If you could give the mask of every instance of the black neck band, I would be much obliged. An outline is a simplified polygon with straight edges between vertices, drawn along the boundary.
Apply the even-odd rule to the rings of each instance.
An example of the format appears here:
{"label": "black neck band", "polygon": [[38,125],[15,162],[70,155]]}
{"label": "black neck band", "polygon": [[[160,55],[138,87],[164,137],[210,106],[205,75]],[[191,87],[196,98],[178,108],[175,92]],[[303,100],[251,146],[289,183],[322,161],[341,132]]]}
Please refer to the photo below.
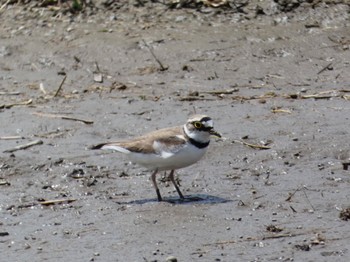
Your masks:
{"label": "black neck band", "polygon": [[193,139],[188,136],[185,130],[185,127],[183,127],[183,131],[185,135],[189,140],[190,143],[196,147],[200,149],[207,147],[209,145],[210,141],[206,142],[200,142]]}
{"label": "black neck band", "polygon": [[190,143],[196,147],[200,149],[207,147],[209,145],[210,141],[203,143],[204,142],[199,142],[191,138],[189,138]]}

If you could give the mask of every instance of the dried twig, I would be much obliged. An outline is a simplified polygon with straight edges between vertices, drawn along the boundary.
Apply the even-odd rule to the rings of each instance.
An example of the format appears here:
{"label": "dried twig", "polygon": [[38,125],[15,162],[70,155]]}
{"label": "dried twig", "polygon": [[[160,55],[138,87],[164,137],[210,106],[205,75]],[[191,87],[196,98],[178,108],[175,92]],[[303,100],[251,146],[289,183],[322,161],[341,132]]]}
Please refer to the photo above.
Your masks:
{"label": "dried twig", "polygon": [[97,61],[95,61],[96,71],[97,73],[101,73],[101,70],[100,69]]}
{"label": "dried twig", "polygon": [[[233,100],[243,101],[254,100],[260,100],[269,99],[273,98],[280,97],[288,99],[308,99],[312,98],[317,100],[318,99],[328,99],[338,97],[348,100],[350,100],[350,96],[343,93],[350,93],[350,89],[331,90],[323,91],[318,93],[312,94],[304,94],[306,95],[298,94],[278,94],[274,92],[268,92],[262,95],[253,95],[251,96],[233,95],[232,94],[240,90],[234,88],[226,90],[222,90],[202,91],[200,92],[196,91],[191,93],[197,95],[190,95],[186,97],[181,97],[180,100],[181,101],[210,100],[202,97],[200,94],[209,94],[217,96],[224,98],[225,96],[220,95],[232,95],[232,96],[226,96]],[[292,111],[287,109],[281,109],[277,108],[272,111],[274,113],[292,113]]]}
{"label": "dried twig", "polygon": [[181,97],[180,96],[179,101],[199,101],[197,100],[204,101],[208,101],[213,100],[215,99],[211,99],[197,96],[188,96],[184,97]]}
{"label": "dried twig", "polygon": [[76,201],[76,199],[57,199],[53,200],[49,200],[43,201],[39,201],[39,204],[47,206],[50,205],[59,204],[66,203],[70,203]]}
{"label": "dried twig", "polygon": [[0,140],[15,140],[24,139],[24,137],[20,136],[2,136],[4,137],[0,137]]}
{"label": "dried twig", "polygon": [[262,240],[271,239],[283,238],[288,237],[294,237],[306,234],[303,232],[301,233],[290,233],[276,234],[265,236],[262,237]]}
{"label": "dried twig", "polygon": [[215,95],[228,94],[234,94],[232,93],[237,92],[240,90],[237,88],[233,88],[231,89],[223,90],[219,90],[207,91],[201,92],[203,93]]}
{"label": "dried twig", "polygon": [[289,193],[289,195],[287,199],[284,200],[289,202],[290,200],[291,202],[291,198],[296,194],[296,192],[300,191],[302,187],[300,187],[296,189],[295,190],[293,193]]}
{"label": "dried twig", "polygon": [[19,95],[22,93],[20,92],[0,92],[0,95]]}
{"label": "dried twig", "polygon": [[289,237],[294,237],[307,234],[310,232],[301,232],[299,233],[289,233],[277,234],[273,234],[265,236],[259,237],[248,237],[242,240],[234,240],[218,241],[214,243],[204,244],[204,246],[220,245],[224,245],[231,244],[240,243],[250,241],[256,241],[270,239],[282,238]]}
{"label": "dried twig", "polygon": [[231,98],[234,100],[243,100],[241,101],[248,100],[265,99],[278,97],[278,95],[276,93],[272,92],[268,93],[267,93],[263,95],[257,96],[258,95],[248,96],[238,96],[240,95],[234,96]]}
{"label": "dried twig", "polygon": [[240,140],[233,140],[234,143],[240,143],[249,147],[256,149],[260,149],[264,150],[271,149],[271,147],[263,145],[255,144],[248,143]]}
{"label": "dried twig", "polygon": [[95,122],[91,120],[88,120],[72,117],[64,115],[47,114],[45,113],[35,112],[31,114],[44,117],[59,118],[66,120],[78,121],[83,123],[86,124],[92,124]]}
{"label": "dried twig", "polygon": [[204,244],[204,246],[220,245],[231,244],[233,244],[241,241],[229,240],[224,240],[222,241],[218,241],[214,243]]}
{"label": "dried twig", "polygon": [[29,100],[21,102],[19,102],[11,104],[4,104],[0,105],[0,109],[4,109],[2,108],[8,109],[13,107],[16,106],[28,105],[32,103],[32,99],[29,99]]}
{"label": "dried twig", "polygon": [[34,141],[33,141],[29,143],[22,145],[17,146],[11,149],[9,149],[2,152],[6,153],[10,153],[20,150],[26,149],[35,145],[39,145],[44,143],[43,142],[42,140],[36,140]]}
{"label": "dried twig", "polygon": [[292,213],[297,213],[297,211],[293,208],[294,207],[290,205],[290,209],[294,212]]}
{"label": "dried twig", "polygon": [[60,91],[67,77],[67,75],[65,75],[60,84],[54,95],[54,97],[56,97]]}
{"label": "dried twig", "polygon": [[328,64],[317,73],[318,76],[320,74],[329,68],[332,64],[332,62]]}
{"label": "dried twig", "polygon": [[308,197],[308,196],[305,191],[305,187],[303,187],[303,192],[307,201],[311,207],[313,211],[314,209],[315,211],[315,209],[310,200]]}
{"label": "dried twig", "polygon": [[277,109],[272,109],[272,113],[286,113],[291,114],[292,113],[291,110],[285,109],[281,109],[275,108]]}
{"label": "dried twig", "polygon": [[[312,210],[316,210],[315,209],[308,197],[308,196],[305,191],[305,189],[308,189],[304,186],[302,186],[298,188],[292,193],[289,193],[289,195],[287,199],[284,200],[290,202],[292,198],[296,193],[296,192],[301,191],[302,191],[306,199],[310,206],[311,206]],[[294,213],[295,212],[294,208],[291,207],[291,209],[292,209]]]}
{"label": "dried twig", "polygon": [[350,90],[348,89],[341,89],[339,90],[329,90],[320,92],[315,94],[305,95],[301,95],[300,98],[305,99],[313,98],[316,99],[329,99],[335,97],[341,97],[346,99],[346,95],[340,94],[342,93],[346,93],[350,92]]}
{"label": "dried twig", "polygon": [[11,1],[11,0],[7,0],[0,8],[0,13]]}
{"label": "dried twig", "polygon": [[169,68],[164,66],[163,65],[160,60],[156,57],[153,51],[150,46],[146,43],[144,39],[142,39],[142,40],[144,44],[148,49],[153,57],[159,65],[160,66],[160,70],[163,71],[165,71]]}
{"label": "dried twig", "polygon": [[85,124],[93,124],[94,122],[95,121],[89,120],[81,119],[73,117],[65,116],[60,116],[61,119],[68,120],[83,122]]}
{"label": "dried twig", "polygon": [[313,94],[311,95],[307,95],[299,96],[303,99],[306,99],[313,98],[317,100],[318,99],[329,99],[333,97],[335,97],[337,96],[329,95]]}

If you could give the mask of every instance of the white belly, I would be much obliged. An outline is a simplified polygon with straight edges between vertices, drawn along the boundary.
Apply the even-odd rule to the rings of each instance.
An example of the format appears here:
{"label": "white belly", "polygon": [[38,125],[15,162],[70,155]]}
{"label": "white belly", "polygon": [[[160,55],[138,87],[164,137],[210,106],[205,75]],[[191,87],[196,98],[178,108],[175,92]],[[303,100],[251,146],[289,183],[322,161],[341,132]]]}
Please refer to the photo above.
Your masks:
{"label": "white belly", "polygon": [[153,154],[133,153],[129,153],[128,155],[131,161],[152,170],[158,169],[159,171],[164,170],[169,170],[178,169],[186,167],[195,163],[202,158],[205,153],[207,148],[200,149],[192,145],[188,145],[175,153],[165,152],[160,155]]}

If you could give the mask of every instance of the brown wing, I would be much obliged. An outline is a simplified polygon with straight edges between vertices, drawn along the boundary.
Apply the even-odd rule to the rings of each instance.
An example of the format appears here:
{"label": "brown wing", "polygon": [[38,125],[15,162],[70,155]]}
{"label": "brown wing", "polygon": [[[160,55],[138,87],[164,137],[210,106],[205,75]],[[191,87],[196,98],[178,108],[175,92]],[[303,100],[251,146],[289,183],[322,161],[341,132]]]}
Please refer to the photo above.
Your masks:
{"label": "brown wing", "polygon": [[[173,128],[160,129],[147,134],[128,141],[118,143],[118,145],[123,147],[130,151],[134,152],[143,153],[159,153],[160,150],[171,151],[175,148],[185,144],[186,141],[178,136],[183,134],[182,127],[171,127]],[[155,142],[158,142],[158,147],[154,148]]]}
{"label": "brown wing", "polygon": [[[174,151],[175,147],[179,148],[187,142],[178,135],[183,135],[183,131],[182,127],[171,127],[173,128],[160,129],[139,137],[130,140],[118,142],[113,142],[103,143],[90,147],[92,149],[100,149],[104,146],[118,146],[126,149],[132,152],[143,153],[159,153],[160,150],[170,151]],[[153,147],[156,141],[161,145],[156,148]]]}

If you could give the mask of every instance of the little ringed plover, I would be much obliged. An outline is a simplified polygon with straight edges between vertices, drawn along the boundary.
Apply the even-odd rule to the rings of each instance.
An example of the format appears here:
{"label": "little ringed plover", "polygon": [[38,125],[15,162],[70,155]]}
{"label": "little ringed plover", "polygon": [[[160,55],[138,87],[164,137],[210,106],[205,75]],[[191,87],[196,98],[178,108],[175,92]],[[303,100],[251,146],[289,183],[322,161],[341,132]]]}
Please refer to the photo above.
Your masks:
{"label": "little ringed plover", "polygon": [[210,136],[222,137],[219,133],[214,130],[213,126],[213,122],[211,118],[205,115],[194,115],[182,126],[173,127],[161,129],[127,141],[102,143],[91,147],[91,149],[101,149],[114,150],[128,155],[129,159],[134,163],[141,165],[152,171],[151,179],[157,194],[158,201],[163,201],[156,181],[156,175],[159,171],[170,170],[169,178],[174,185],[177,192],[182,200],[184,197],[174,179],[174,171],[191,165],[200,160],[206,151],[210,142]]}

